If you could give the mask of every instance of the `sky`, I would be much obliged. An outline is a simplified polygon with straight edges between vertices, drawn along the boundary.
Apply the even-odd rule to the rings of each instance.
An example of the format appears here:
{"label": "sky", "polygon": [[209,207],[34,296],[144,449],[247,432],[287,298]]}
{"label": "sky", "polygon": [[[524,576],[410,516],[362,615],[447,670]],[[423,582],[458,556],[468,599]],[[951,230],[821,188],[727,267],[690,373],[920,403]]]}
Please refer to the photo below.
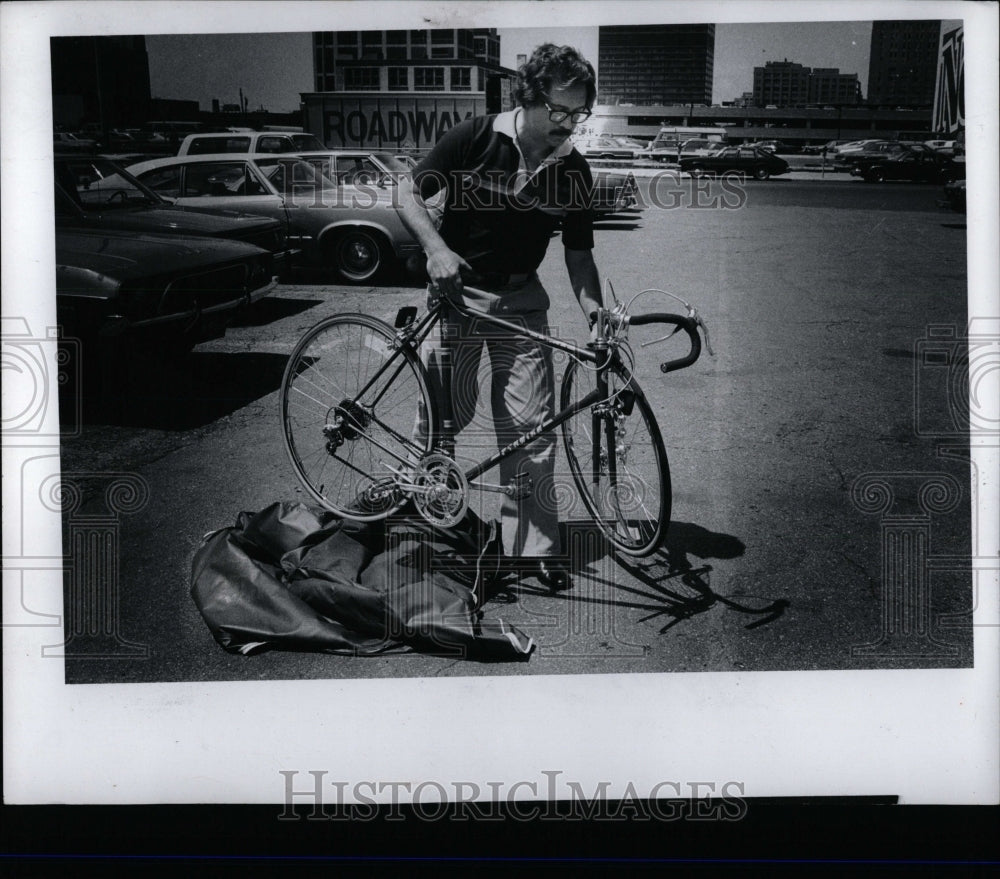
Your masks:
{"label": "sky", "polygon": [[[273,112],[291,112],[299,109],[299,93],[313,91],[311,32],[246,34],[146,35],[153,97],[198,100],[202,110],[210,110],[213,97],[224,103],[238,103],[241,88],[251,109],[262,107]],[[732,100],[752,89],[753,68],[769,61],[791,60],[809,67],[830,67],[859,75],[863,94],[867,92],[871,21],[827,22],[717,24],[716,28],[713,103]],[[501,63],[513,68],[518,53],[528,53],[540,42],[552,41],[575,46],[597,66],[598,34],[597,27],[501,28]]]}

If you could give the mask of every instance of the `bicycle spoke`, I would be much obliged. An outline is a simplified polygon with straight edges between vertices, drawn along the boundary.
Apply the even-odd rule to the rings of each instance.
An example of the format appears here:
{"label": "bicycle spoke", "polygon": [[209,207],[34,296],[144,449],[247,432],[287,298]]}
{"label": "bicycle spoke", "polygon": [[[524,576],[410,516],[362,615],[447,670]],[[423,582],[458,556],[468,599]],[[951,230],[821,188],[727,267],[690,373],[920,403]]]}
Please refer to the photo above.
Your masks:
{"label": "bicycle spoke", "polygon": [[[615,546],[630,554],[649,555],[662,541],[669,515],[670,501],[666,456],[651,412],[632,376],[616,367],[607,371],[606,402],[564,424],[564,443],[572,474],[583,499],[597,523]],[[594,384],[594,374],[574,363],[568,367],[564,378],[563,405],[582,398]],[[629,389],[630,415],[622,392]]]}
{"label": "bicycle spoke", "polygon": [[410,350],[395,350],[393,328],[365,315],[340,315],[323,321],[307,333],[292,355],[282,385],[282,413],[286,448],[298,476],[315,499],[336,513],[361,520],[382,518],[405,501],[405,493],[391,490],[390,480],[394,478],[383,462],[409,464],[429,451],[430,437],[414,437],[418,405],[432,412],[423,371]]}

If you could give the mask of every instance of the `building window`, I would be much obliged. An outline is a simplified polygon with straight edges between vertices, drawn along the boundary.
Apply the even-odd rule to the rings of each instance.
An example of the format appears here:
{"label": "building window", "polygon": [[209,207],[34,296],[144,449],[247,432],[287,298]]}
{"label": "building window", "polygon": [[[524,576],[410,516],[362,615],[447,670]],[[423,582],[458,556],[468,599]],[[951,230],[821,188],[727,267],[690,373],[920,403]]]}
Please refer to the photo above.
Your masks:
{"label": "building window", "polygon": [[380,82],[380,69],[376,67],[353,67],[344,69],[344,88],[347,90],[379,90]]}
{"label": "building window", "polygon": [[388,89],[396,91],[406,91],[409,89],[408,76],[408,68],[404,67],[390,67],[388,70]]}
{"label": "building window", "polygon": [[418,67],[414,69],[414,85],[416,90],[444,90],[444,69],[440,67]]}
{"label": "building window", "polygon": [[471,69],[466,67],[451,67],[451,90],[471,90]]}
{"label": "building window", "polygon": [[410,49],[410,57],[415,60],[419,60],[428,58],[428,50],[427,48],[428,34],[427,30],[411,30],[409,33]]}

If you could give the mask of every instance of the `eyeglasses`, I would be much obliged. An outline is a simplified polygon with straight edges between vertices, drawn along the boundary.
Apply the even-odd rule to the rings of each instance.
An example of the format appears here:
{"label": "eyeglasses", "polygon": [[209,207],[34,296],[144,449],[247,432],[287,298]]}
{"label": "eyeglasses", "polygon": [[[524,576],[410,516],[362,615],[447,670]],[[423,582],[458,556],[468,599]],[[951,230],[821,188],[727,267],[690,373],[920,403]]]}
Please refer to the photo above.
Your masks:
{"label": "eyeglasses", "polygon": [[547,102],[543,102],[548,111],[549,120],[556,123],[562,123],[569,117],[574,125],[586,120],[592,115],[592,111],[588,108],[577,108],[573,110],[569,110],[553,109]]}

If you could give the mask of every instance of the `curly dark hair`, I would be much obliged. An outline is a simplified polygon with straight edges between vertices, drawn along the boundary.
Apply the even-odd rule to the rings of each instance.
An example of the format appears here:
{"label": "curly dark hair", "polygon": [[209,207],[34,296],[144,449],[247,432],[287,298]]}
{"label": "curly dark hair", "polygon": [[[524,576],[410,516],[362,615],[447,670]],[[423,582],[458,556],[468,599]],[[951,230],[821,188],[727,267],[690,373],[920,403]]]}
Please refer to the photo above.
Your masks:
{"label": "curly dark hair", "polygon": [[592,106],[596,98],[596,76],[593,66],[573,47],[547,43],[538,46],[518,72],[518,80],[514,92],[514,99],[524,107],[541,103],[552,87],[585,84],[587,91],[587,106]]}

